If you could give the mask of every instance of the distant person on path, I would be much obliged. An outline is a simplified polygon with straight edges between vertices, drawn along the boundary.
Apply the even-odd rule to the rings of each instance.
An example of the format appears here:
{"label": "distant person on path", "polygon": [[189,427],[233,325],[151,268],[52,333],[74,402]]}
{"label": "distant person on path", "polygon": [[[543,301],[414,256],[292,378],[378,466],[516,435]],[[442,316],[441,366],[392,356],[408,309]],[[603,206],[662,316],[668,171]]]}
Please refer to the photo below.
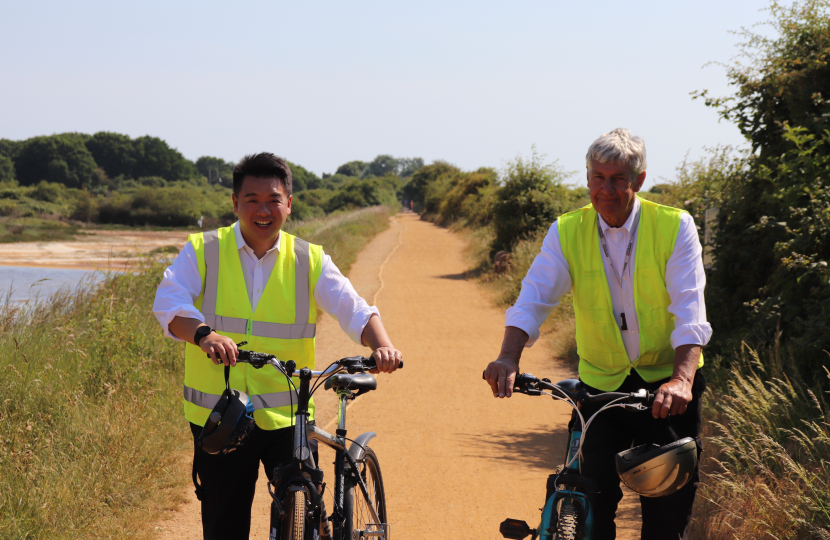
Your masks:
{"label": "distant person on path", "polygon": [[[709,340],[713,331],[706,319],[704,300],[705,276],[696,226],[688,212],[652,203],[637,196],[646,178],[645,142],[625,129],[617,129],[594,140],[586,155],[587,181],[592,204],[560,217],[550,228],[540,251],[523,281],[518,301],[507,310],[503,343],[498,358],[487,366],[485,376],[495,397],[510,397],[523,348],[531,346],[539,337],[539,328],[566,292],[573,291],[580,379],[591,393],[614,391],[627,392],[645,388],[657,394],[651,412],[633,413],[616,407],[597,416],[583,447],[583,475],[598,481],[600,493],[594,497],[594,539],[615,539],[614,517],[622,493],[614,462],[614,454],[631,448],[632,441],[654,432],[656,419],[671,416],[671,425],[680,437],[695,437],[700,454],[701,399],[706,383],[699,369],[703,364],[701,349]],[[699,475],[699,464],[690,482],[669,496],[642,499],[642,538],[660,540],[687,538]],[[581,410],[586,419],[600,407],[588,404]]]}
{"label": "distant person on path", "polygon": [[[244,157],[234,168],[232,203],[238,221],[231,226],[193,235],[169,268],[158,288],[153,309],[168,338],[187,342],[185,349],[184,412],[196,440],[225,387],[224,366],[230,366],[230,387],[248,393],[254,406],[255,428],[241,447],[227,454],[209,454],[196,447],[201,493],[203,536],[207,540],[248,539],[252,507],[260,460],[270,478],[276,465],[290,463],[293,443],[291,402],[297,403],[284,378],[271,369],[257,370],[246,364],[236,364],[238,353],[237,342],[248,341],[246,349],[273,354],[279,359],[296,361],[298,368],[315,368],[315,337],[318,308],[331,315],[355,342],[371,347],[380,372],[395,372],[402,357],[387,335],[377,309],[367,304],[320,246],[313,245],[281,230],[292,209],[292,174],[285,161],[267,152]],[[219,279],[214,284],[215,310],[204,306],[207,269],[213,259]]]}

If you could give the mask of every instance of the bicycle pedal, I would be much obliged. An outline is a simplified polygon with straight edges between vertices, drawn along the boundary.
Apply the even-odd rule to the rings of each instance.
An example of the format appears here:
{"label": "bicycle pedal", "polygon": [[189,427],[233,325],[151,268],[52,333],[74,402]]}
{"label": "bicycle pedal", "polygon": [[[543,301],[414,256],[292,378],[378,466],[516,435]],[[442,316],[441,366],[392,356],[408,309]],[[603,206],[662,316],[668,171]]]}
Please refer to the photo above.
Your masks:
{"label": "bicycle pedal", "polygon": [[527,523],[523,520],[511,519],[509,518],[500,524],[499,531],[503,537],[512,540],[522,540],[531,534],[535,539],[536,535],[536,529],[531,529]]}
{"label": "bicycle pedal", "polygon": [[375,539],[390,540],[390,526],[387,524],[366,524],[366,530],[354,530],[352,533],[352,540]]}

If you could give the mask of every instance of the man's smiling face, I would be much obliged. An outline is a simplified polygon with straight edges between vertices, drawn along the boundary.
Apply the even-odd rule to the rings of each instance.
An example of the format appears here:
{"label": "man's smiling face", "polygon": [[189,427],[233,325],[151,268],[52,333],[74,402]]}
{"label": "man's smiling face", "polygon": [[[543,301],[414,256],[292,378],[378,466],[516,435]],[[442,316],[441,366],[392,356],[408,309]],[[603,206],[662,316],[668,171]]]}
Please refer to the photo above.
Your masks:
{"label": "man's smiling face", "polygon": [[272,247],[291,210],[292,197],[286,194],[285,187],[282,181],[276,178],[262,178],[250,176],[244,176],[238,197],[232,194],[234,212],[238,217],[243,237],[250,247],[257,253],[266,251]]}

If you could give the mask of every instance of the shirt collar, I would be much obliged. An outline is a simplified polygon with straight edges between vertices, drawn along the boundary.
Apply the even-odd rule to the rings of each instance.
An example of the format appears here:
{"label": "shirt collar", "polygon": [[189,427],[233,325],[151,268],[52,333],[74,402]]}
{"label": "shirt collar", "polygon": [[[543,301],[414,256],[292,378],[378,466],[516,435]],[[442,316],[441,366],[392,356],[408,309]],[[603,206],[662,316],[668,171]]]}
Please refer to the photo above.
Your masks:
{"label": "shirt collar", "polygon": [[[253,253],[253,249],[248,246],[242,235],[240,225],[238,220],[233,226],[236,241],[237,249],[240,250],[245,248],[251,253]],[[281,230],[276,239],[275,243],[266,253],[266,255],[270,253],[275,250],[279,252],[281,237]]]}
{"label": "shirt collar", "polygon": [[[640,209],[641,204],[638,197],[635,196],[635,202],[632,211],[627,220],[622,227],[630,234],[635,218]],[[605,221],[599,213],[597,213],[600,225],[604,233],[611,228]],[[619,230],[619,228],[615,228],[613,229]]]}

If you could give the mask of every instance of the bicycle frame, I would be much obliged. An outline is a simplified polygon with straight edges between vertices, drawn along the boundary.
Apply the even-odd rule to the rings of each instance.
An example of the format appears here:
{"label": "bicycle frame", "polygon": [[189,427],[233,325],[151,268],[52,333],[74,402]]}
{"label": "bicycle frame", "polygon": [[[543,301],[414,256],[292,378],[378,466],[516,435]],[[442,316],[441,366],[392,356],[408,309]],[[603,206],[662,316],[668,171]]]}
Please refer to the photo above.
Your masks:
{"label": "bicycle frame", "polygon": [[[336,530],[342,530],[346,521],[344,510],[345,479],[351,470],[366,501],[371,500],[366,484],[359,472],[358,461],[362,461],[365,445],[377,435],[373,432],[366,432],[356,438],[350,448],[346,450],[346,416],[347,402],[356,396],[348,389],[336,390],[339,399],[338,416],[338,426],[334,435],[309,423],[310,382],[313,376],[323,376],[334,372],[328,370],[316,372],[303,367],[298,373],[300,381],[297,408],[295,414],[293,458],[290,464],[275,469],[273,483],[276,488],[272,490],[270,481],[268,486],[279,520],[283,519],[287,513],[283,501],[287,492],[303,489],[309,494],[309,512],[320,518],[324,535],[331,536],[322,496],[325,488],[323,471],[317,467],[309,446],[309,440],[315,440],[328,446],[335,450],[334,489],[334,508],[330,519]],[[382,523],[374,506],[370,504],[369,508],[378,532],[364,532],[364,536],[372,536],[389,540],[389,525]],[[278,370],[290,378],[293,370],[283,370],[275,365]],[[272,518],[272,537],[275,522]]]}
{"label": "bicycle frame", "polygon": [[[563,469],[554,480],[554,491],[548,498],[542,510],[541,522],[536,530],[530,529],[525,522],[509,519],[502,523],[500,530],[505,538],[521,539],[531,534],[540,540],[551,540],[555,534],[562,508],[566,503],[571,505],[578,511],[577,535],[584,540],[591,540],[593,533],[594,523],[591,495],[597,489],[594,481],[581,475],[581,449],[591,423],[596,416],[611,407],[622,407],[640,410],[654,396],[643,390],[633,393],[608,392],[595,396],[589,395],[579,381],[569,380],[554,384],[546,379],[538,379],[528,374],[524,374],[517,378],[514,391],[531,395],[548,395],[559,401],[564,401],[576,410],[580,422],[569,431],[569,445]],[[585,422],[580,412],[581,404],[591,402],[607,402]],[[543,390],[549,390],[558,394],[548,393]]]}

